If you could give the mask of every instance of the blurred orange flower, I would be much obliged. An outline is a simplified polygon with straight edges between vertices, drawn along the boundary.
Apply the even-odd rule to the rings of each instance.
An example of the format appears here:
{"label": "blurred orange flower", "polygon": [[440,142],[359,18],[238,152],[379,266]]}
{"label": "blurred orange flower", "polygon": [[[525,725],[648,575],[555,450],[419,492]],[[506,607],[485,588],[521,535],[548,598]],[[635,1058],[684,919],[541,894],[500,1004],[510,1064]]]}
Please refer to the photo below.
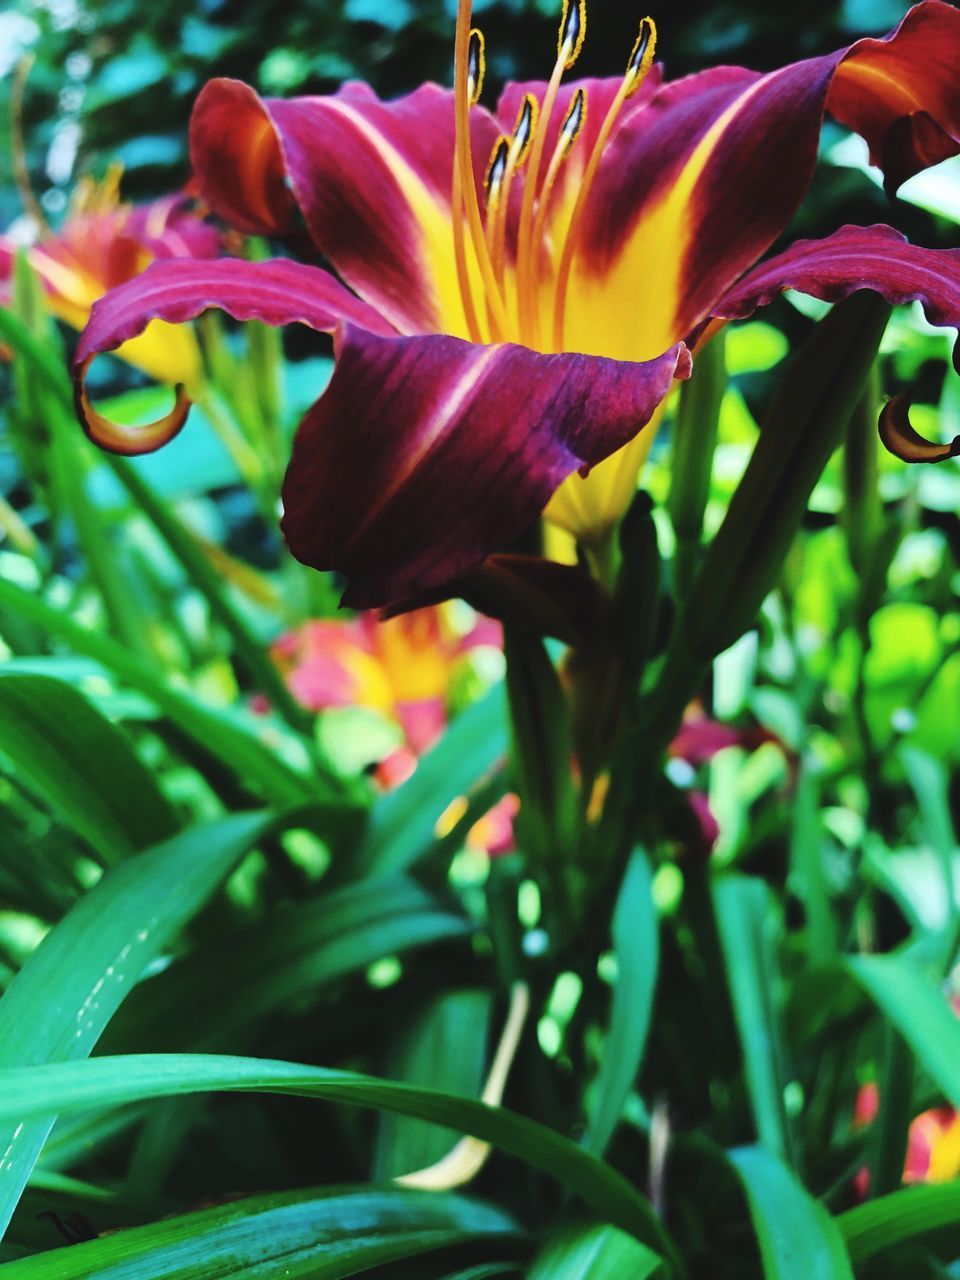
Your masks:
{"label": "blurred orange flower", "polygon": [[[179,193],[142,205],[122,204],[119,194],[120,170],[115,166],[100,184],[85,178],[76,187],[66,219],[58,233],[48,232],[24,252],[43,284],[52,313],[78,331],[86,324],[93,303],[108,291],[140,274],[155,260],[167,258],[214,258],[224,250],[221,234],[194,210],[192,199]],[[116,354],[155,378],[196,387],[201,371],[199,351],[191,327],[153,320],[143,333],[119,347]],[[10,237],[0,236],[0,305],[8,302],[15,255],[19,247]]]}
{"label": "blurred orange flower", "polygon": [[[413,774],[418,758],[439,740],[448,721],[451,686],[468,653],[482,647],[503,648],[500,624],[480,617],[466,632],[455,627],[452,607],[447,604],[419,609],[382,622],[372,610],[349,619],[311,620],[280,638],[271,649],[295,698],[310,711],[353,706],[368,707],[395,721],[403,731],[404,744],[379,763],[374,776],[381,787],[389,791]],[[513,820],[518,808],[517,797],[507,794],[472,826],[466,837],[466,847],[496,855],[513,849]],[[439,835],[452,830],[468,808],[465,797],[454,801],[437,822]]]}

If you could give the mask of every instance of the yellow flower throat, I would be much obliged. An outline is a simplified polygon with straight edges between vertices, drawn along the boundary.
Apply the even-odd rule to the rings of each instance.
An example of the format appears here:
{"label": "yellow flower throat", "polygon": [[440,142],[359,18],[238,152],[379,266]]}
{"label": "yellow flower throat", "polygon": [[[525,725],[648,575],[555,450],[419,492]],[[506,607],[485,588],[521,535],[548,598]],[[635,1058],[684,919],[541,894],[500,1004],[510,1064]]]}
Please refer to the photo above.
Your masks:
{"label": "yellow flower throat", "polygon": [[[482,92],[485,64],[483,35],[471,26],[471,0],[459,0],[455,50],[455,153],[452,198],[453,239],[458,281],[469,336],[475,343],[515,341],[541,351],[564,351],[567,295],[588,201],[605,150],[625,104],[640,88],[651,67],[657,46],[654,20],[644,17],[624,77],[604,119],[585,165],[579,190],[567,223],[551,246],[544,235],[559,174],[582,132],[588,107],[585,89],[578,89],[568,109],[541,182],[547,136],[564,73],[576,63],[586,35],[586,0],[564,0],[556,62],[541,104],[530,93],[524,97],[512,135],[502,135],[494,146],[486,172],[484,212],[474,181],[469,114]],[[517,230],[515,263],[507,263],[507,222],[513,181],[526,164],[527,170]],[[543,308],[544,292],[553,288],[545,316]],[[468,235],[475,262],[468,258]]]}

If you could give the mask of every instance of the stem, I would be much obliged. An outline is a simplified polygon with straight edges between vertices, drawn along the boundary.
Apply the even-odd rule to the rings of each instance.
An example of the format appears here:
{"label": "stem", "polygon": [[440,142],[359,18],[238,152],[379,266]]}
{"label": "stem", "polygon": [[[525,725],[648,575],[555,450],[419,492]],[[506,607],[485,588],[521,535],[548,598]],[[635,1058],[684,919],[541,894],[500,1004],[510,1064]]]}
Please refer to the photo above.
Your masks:
{"label": "stem", "polygon": [[912,1096],[913,1074],[913,1057],[906,1043],[893,1027],[886,1024],[884,1066],[879,1088],[880,1108],[874,1129],[868,1166],[870,1171],[870,1195],[874,1198],[896,1190],[901,1186],[907,1148]]}

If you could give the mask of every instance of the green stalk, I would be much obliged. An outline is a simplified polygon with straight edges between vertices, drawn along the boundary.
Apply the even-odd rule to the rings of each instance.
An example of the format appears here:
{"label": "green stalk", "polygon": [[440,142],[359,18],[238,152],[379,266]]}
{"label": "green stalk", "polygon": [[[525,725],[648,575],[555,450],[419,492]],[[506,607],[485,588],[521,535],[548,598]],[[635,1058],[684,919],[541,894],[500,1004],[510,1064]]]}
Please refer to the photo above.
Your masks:
{"label": "green stalk", "polygon": [[649,802],[649,790],[660,759],[714,658],[753,625],[763,600],[776,583],[819,476],[840,441],[877,354],[891,309],[877,294],[861,292],[838,304],[817,327],[790,365],[770,403],[751,460],[681,610],[668,649],[633,732],[625,736],[613,774],[600,837],[601,847],[628,850],[637,833],[635,829]]}
{"label": "green stalk", "polygon": [[674,584],[679,599],[685,598],[693,581],[700,556],[704,515],[709,495],[713,461],[717,440],[721,407],[727,387],[725,348],[726,338],[725,330],[721,330],[697,354],[691,378],[682,385],[677,413],[672,432],[671,482],[667,508],[677,539],[674,567]]}
{"label": "green stalk", "polygon": [[754,453],[680,615],[668,660],[660,676],[652,716],[652,740],[663,746],[669,740],[697,681],[715,655],[726,649],[753,625],[763,600],[775,584],[820,475],[842,437],[873,365],[892,308],[872,292],[860,292],[834,307],[833,311],[818,325],[785,374],[765,414]]}
{"label": "green stalk", "polygon": [[900,1189],[908,1143],[908,1132],[912,1114],[913,1078],[914,1066],[912,1053],[901,1035],[887,1022],[885,1029],[883,1068],[879,1084],[879,1112],[873,1127],[868,1156],[870,1176],[869,1191],[872,1198]]}

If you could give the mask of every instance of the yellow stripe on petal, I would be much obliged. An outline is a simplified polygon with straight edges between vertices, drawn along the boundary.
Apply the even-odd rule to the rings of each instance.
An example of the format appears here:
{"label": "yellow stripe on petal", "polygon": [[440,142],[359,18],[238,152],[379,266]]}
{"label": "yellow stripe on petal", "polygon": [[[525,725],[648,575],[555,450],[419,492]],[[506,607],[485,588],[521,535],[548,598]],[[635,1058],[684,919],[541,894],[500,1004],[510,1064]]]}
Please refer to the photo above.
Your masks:
{"label": "yellow stripe on petal", "polygon": [[627,511],[636,491],[639,477],[649,455],[663,415],[664,405],[660,404],[649,422],[631,442],[594,467],[585,478],[576,473],[567,478],[553,496],[544,513],[547,520],[580,542],[587,543],[604,540]]}
{"label": "yellow stripe on petal", "polygon": [[[341,99],[325,99],[327,109],[339,113],[374,150],[395,181],[408,205],[420,232],[419,253],[434,290],[440,330],[455,336],[470,338],[454,258],[450,208],[446,201],[434,194],[397,149],[358,111]],[[479,265],[470,236],[465,236],[467,264],[475,296],[482,296],[483,286]]]}
{"label": "yellow stripe on petal", "polygon": [[601,354],[624,360],[640,361],[655,358],[683,336],[679,319],[683,302],[682,282],[685,258],[695,236],[703,233],[702,212],[694,208],[698,183],[727,129],[764,82],[753,83],[714,122],[656,203],[645,209],[608,270],[600,274],[582,254],[575,262],[568,293],[565,323],[565,348],[587,354]]}

